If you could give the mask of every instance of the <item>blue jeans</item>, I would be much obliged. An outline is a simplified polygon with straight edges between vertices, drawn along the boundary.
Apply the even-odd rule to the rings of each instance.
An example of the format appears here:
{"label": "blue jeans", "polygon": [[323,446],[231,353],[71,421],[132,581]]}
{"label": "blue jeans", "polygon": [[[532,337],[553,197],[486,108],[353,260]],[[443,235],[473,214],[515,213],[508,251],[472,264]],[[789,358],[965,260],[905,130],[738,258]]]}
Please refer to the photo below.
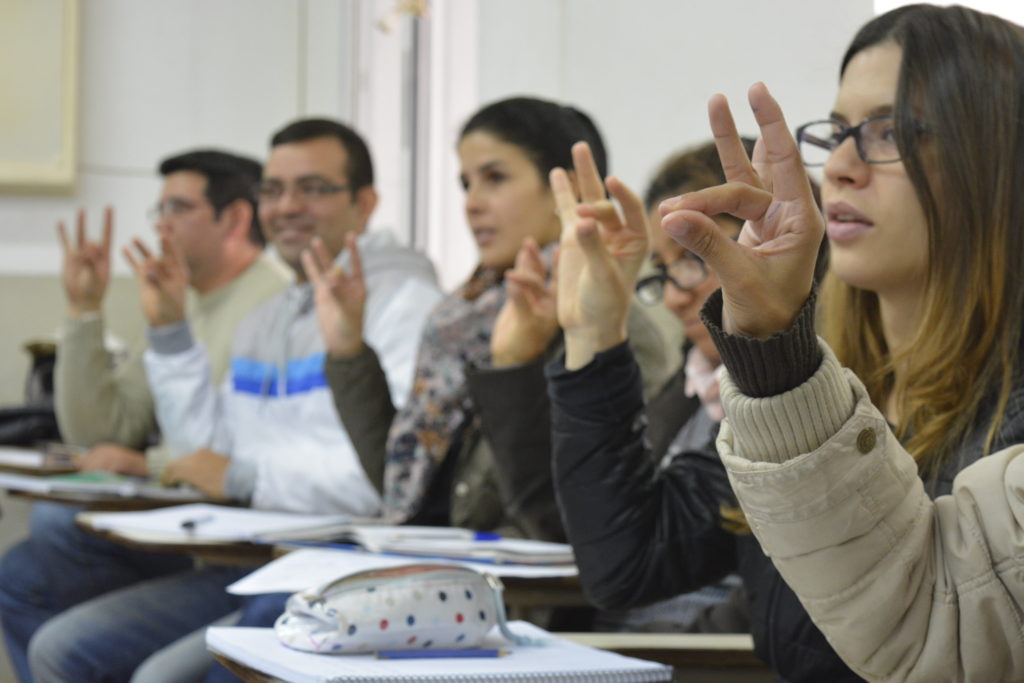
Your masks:
{"label": "blue jeans", "polygon": [[208,566],[148,581],[111,592],[72,608],[50,620],[40,628],[31,641],[28,658],[32,674],[37,683],[88,681],[95,683],[127,681],[138,666],[152,654],[194,631],[239,608],[241,599],[226,592],[226,586],[251,571],[243,568]]}
{"label": "blue jeans", "polygon": [[35,632],[48,620],[62,611],[107,592],[157,577],[192,568],[191,557],[151,553],[130,549],[94,536],[75,527],[74,518],[79,508],[38,502],[31,512],[29,538],[10,548],[0,559],[0,620],[8,653],[14,668],[23,683],[30,683],[32,679],[27,660],[29,643]]}
{"label": "blue jeans", "polygon": [[[285,604],[291,593],[275,593],[255,596],[246,602],[237,626],[264,627],[272,627],[278,616],[284,612]],[[203,683],[237,683],[239,679],[218,662],[214,661]]]}

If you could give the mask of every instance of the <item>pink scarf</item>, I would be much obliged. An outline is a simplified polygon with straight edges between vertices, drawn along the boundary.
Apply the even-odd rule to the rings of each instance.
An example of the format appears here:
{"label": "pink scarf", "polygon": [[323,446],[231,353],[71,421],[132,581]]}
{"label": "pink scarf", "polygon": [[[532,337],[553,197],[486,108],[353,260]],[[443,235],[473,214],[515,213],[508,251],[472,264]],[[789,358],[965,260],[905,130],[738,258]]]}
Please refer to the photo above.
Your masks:
{"label": "pink scarf", "polygon": [[684,371],[686,380],[684,387],[684,391],[687,396],[697,396],[712,419],[719,422],[724,418],[724,410],[721,403],[719,384],[725,366],[720,363],[714,364],[697,346],[693,346],[687,355]]}

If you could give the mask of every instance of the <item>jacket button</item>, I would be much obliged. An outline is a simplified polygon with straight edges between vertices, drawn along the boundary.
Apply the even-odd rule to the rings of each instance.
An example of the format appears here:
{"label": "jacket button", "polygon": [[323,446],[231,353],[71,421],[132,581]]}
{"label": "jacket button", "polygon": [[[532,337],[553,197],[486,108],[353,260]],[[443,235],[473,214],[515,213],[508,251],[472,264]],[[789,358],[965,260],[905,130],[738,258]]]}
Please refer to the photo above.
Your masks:
{"label": "jacket button", "polygon": [[459,481],[454,488],[454,492],[457,497],[462,497],[468,494],[469,490],[469,485],[464,481]]}
{"label": "jacket button", "polygon": [[868,454],[875,446],[877,441],[875,431],[869,428],[861,430],[857,438],[857,448],[861,454]]}

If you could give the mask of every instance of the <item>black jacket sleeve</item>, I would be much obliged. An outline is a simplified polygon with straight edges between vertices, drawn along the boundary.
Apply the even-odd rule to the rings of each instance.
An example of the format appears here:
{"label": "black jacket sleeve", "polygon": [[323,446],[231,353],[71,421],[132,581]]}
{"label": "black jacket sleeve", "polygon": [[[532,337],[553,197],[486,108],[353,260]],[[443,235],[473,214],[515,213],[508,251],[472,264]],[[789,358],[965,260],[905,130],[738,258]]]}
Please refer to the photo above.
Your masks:
{"label": "black jacket sleeve", "polygon": [[324,371],[339,416],[351,440],[366,474],[378,492],[382,492],[386,453],[387,436],[396,411],[392,402],[386,376],[373,349],[364,345],[363,350],[353,358],[340,360],[326,357]]}
{"label": "black jacket sleeve", "polygon": [[570,373],[559,360],[547,368],[552,405],[554,474],[558,500],[569,540],[574,548],[584,592],[593,603],[604,608],[620,608],[645,604],[699,588],[736,569],[736,538],[721,526],[720,507],[736,505],[725,472],[711,443],[706,450],[683,453],[660,465],[645,438],[646,425],[639,369],[626,342],[600,354],[586,367]]}
{"label": "black jacket sleeve", "polygon": [[542,358],[534,363],[508,368],[496,369],[471,368],[468,375],[470,393],[479,416],[482,429],[491,450],[498,487],[506,514],[530,538],[564,542],[565,535],[555,500],[551,466],[550,406],[547,397]]}

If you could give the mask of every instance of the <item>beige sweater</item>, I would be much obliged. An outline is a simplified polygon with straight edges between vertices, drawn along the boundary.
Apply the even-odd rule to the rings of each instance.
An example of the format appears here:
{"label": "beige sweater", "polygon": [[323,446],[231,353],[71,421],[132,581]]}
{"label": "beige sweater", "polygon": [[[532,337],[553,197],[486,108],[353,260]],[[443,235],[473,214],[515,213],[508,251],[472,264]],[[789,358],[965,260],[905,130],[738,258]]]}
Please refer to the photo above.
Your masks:
{"label": "beige sweater", "polygon": [[740,394],[728,376],[721,385],[727,415],[717,445],[752,531],[836,650],[859,675],[877,681],[1024,681],[1024,456],[1024,445],[1012,447],[978,461],[958,474],[952,495],[931,501],[925,493],[914,461],[902,448],[854,375],[843,369],[824,343],[825,358],[815,375],[794,390],[775,396],[754,399]]}
{"label": "beige sweater", "polygon": [[[111,369],[104,343],[104,327],[102,318],[84,320],[66,319],[61,335],[54,378],[56,415],[65,442],[89,447],[100,443],[109,442],[132,448],[143,448],[156,428],[155,412],[142,361],[143,348],[135,349],[129,358],[116,370]],[[213,380],[219,383],[227,370],[234,331],[240,320],[256,305],[283,289],[288,284],[288,274],[285,268],[266,256],[259,258],[232,282],[210,293],[189,298],[189,318],[196,335],[208,352]],[[157,473],[167,461],[162,443],[146,451],[151,473]]]}

